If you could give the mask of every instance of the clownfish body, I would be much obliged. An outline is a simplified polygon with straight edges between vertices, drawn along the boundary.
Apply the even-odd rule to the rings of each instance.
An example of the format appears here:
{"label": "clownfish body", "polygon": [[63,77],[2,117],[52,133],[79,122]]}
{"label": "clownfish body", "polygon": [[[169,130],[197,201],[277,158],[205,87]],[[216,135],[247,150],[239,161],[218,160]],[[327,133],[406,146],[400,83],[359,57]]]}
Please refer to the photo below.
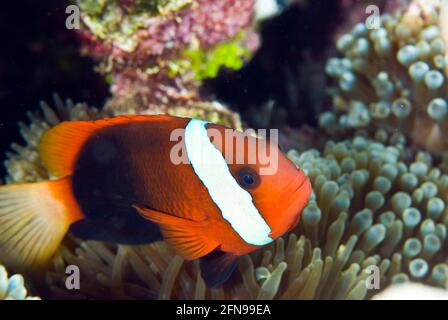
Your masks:
{"label": "clownfish body", "polygon": [[[273,145],[257,143],[262,140],[219,125],[193,119],[158,115],[154,116],[122,116],[103,120],[64,122],[45,133],[39,145],[39,152],[43,162],[54,180],[27,184],[6,185],[0,188],[0,262],[22,269],[49,261],[68,230],[82,239],[106,241],[123,244],[145,244],[164,239],[184,258],[189,260],[201,258],[200,264],[202,276],[210,287],[223,282],[230,276],[237,263],[237,257],[257,249],[273,241],[296,225],[301,211],[308,201],[311,191],[309,179]],[[273,163],[275,154],[275,170],[266,175],[260,173]],[[263,162],[262,155],[269,155]]]}

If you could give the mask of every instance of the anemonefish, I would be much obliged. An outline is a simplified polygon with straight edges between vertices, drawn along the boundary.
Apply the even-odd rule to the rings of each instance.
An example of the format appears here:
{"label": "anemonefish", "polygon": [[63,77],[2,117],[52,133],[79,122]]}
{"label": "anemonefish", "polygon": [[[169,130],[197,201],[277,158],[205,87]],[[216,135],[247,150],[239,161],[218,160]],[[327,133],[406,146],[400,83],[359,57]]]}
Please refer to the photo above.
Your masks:
{"label": "anemonefish", "polygon": [[[164,240],[182,257],[189,260],[200,258],[201,274],[208,286],[215,286],[226,281],[236,267],[238,257],[270,243],[296,225],[301,211],[308,201],[311,193],[311,185],[308,177],[289,160],[272,144],[251,143],[261,140],[248,134],[201,120],[162,115],[147,116],[123,116],[93,121],[70,121],[59,124],[44,134],[38,147],[40,156],[53,180],[33,183],[13,184],[0,187],[0,262],[20,269],[29,268],[48,262],[68,231],[83,239],[134,245]],[[269,174],[259,174],[267,164],[257,156],[250,162],[250,152],[264,151],[269,155],[276,154],[276,171]],[[226,141],[226,130],[231,130],[234,139],[243,137],[243,145]],[[172,158],[179,153],[184,162]],[[227,161],[243,154],[239,161]],[[173,133],[180,132],[177,139],[173,139]],[[202,161],[204,154],[209,161]]]}

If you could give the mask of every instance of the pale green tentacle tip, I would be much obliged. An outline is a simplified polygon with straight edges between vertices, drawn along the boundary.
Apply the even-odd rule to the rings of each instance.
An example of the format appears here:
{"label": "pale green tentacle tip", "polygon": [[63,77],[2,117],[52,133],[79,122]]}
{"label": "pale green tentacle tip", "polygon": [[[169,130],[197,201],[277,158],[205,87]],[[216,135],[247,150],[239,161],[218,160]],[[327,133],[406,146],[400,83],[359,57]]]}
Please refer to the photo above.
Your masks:
{"label": "pale green tentacle tip", "polygon": [[422,249],[422,244],[420,240],[416,238],[411,238],[407,239],[404,245],[403,251],[403,255],[407,258],[413,258],[419,255]]}
{"label": "pale green tentacle tip", "polygon": [[383,212],[379,217],[379,222],[385,226],[388,227],[395,221],[396,217],[395,213],[392,211],[385,211],[387,212]]}
{"label": "pale green tentacle tip", "polygon": [[338,50],[343,52],[348,50],[353,44],[355,40],[355,37],[351,34],[343,34],[338,40],[336,44],[336,46]]}
{"label": "pale green tentacle tip", "polygon": [[346,173],[354,171],[356,168],[356,163],[354,159],[350,157],[345,157],[341,163],[340,167],[343,173]]}
{"label": "pale green tentacle tip", "polygon": [[40,300],[40,298],[36,297],[27,296],[27,289],[25,288],[24,279],[22,275],[16,274],[8,278],[8,274],[4,266],[0,265],[0,300],[23,300],[27,299],[32,300]]}
{"label": "pale green tentacle tip", "polygon": [[423,238],[428,235],[436,232],[436,226],[433,220],[428,218],[421,223],[419,230],[421,237]]}
{"label": "pale green tentacle tip", "polygon": [[433,267],[431,274],[431,278],[434,283],[442,287],[446,287],[448,284],[448,265],[444,263],[440,263]]}
{"label": "pale green tentacle tip", "polygon": [[419,181],[416,175],[412,173],[406,172],[408,173],[404,173],[400,178],[401,187],[407,191],[410,191],[414,189],[418,184]]}
{"label": "pale green tentacle tip", "polygon": [[415,162],[410,165],[410,172],[414,173],[416,176],[421,177],[426,176],[428,172],[428,165],[422,162]]}
{"label": "pale green tentacle tip", "polygon": [[424,237],[423,246],[423,250],[424,254],[426,254],[430,257],[441,249],[442,245],[440,238],[437,235],[433,234],[429,234]]}
{"label": "pale green tentacle tip", "polygon": [[265,267],[257,267],[255,271],[255,277],[257,281],[260,281],[265,280],[271,276],[271,272]]}
{"label": "pale green tentacle tip", "polygon": [[377,77],[372,80],[372,84],[375,89],[376,92],[380,98],[384,99],[388,99],[392,94],[395,88],[394,84],[390,81],[389,76],[386,72],[380,72],[377,76]]}
{"label": "pale green tentacle tip", "polygon": [[369,53],[370,49],[370,44],[368,40],[364,38],[358,38],[355,42],[352,49],[355,56],[362,57],[364,57]]}
{"label": "pale green tentacle tip", "polygon": [[355,170],[357,171],[353,171],[350,175],[350,179],[352,183],[355,188],[358,188],[365,184],[367,182],[368,176],[361,170]]}
{"label": "pale green tentacle tip", "polygon": [[373,189],[380,192],[385,195],[388,191],[389,192],[392,186],[390,179],[387,178],[383,176],[379,176],[375,178],[374,183]]}
{"label": "pale green tentacle tip", "polygon": [[423,81],[425,78],[425,76],[430,69],[429,65],[423,61],[419,61],[414,63],[409,67],[409,74],[411,78],[415,81]]}
{"label": "pale green tentacle tip", "polygon": [[436,196],[438,192],[438,188],[436,184],[430,181],[426,181],[428,182],[423,183],[420,188],[423,190],[426,199],[432,198]]}
{"label": "pale green tentacle tip", "polygon": [[348,125],[351,127],[362,127],[367,126],[370,122],[371,119],[369,110],[366,104],[360,101],[351,101],[349,108],[348,119],[347,117]]}
{"label": "pale green tentacle tip", "polygon": [[352,91],[355,86],[357,81],[357,77],[356,76],[353,72],[347,71],[346,71],[342,73],[339,79],[339,84],[340,88],[344,91]]}
{"label": "pale green tentacle tip", "polygon": [[385,101],[378,101],[380,102],[372,103],[370,106],[370,110],[373,118],[378,119],[387,119],[391,112],[391,107],[389,102]]}
{"label": "pale green tentacle tip", "polygon": [[370,227],[373,221],[373,214],[372,210],[368,209],[363,209],[354,215],[351,222],[350,231],[355,234],[359,235],[368,228]]}
{"label": "pale green tentacle tip", "polygon": [[364,23],[358,23],[354,25],[351,31],[351,35],[352,34],[356,37],[363,37],[367,35],[369,30],[368,29]]}
{"label": "pale green tentacle tip", "polygon": [[436,70],[430,70],[425,74],[424,81],[427,87],[432,90],[435,90],[443,86],[444,81],[444,77],[442,73],[440,71]]}
{"label": "pale green tentacle tip", "polygon": [[330,180],[331,181],[326,181],[323,185],[320,192],[321,192],[321,195],[325,197],[326,196],[332,196],[336,195],[339,189],[339,188],[338,184],[334,181]]}
{"label": "pale green tentacle tip", "polygon": [[304,220],[304,223],[311,225],[317,225],[321,219],[322,215],[320,208],[315,203],[311,203],[307,205],[303,211],[302,215]]}
{"label": "pale green tentacle tip", "polygon": [[398,168],[396,164],[389,163],[385,163],[381,168],[379,173],[381,176],[385,176],[387,178],[392,181],[395,179],[399,172],[398,173]]}
{"label": "pale green tentacle tip", "polygon": [[335,112],[328,111],[327,112],[323,112],[319,117],[319,126],[322,128],[326,128],[334,126],[337,123],[336,116],[334,113]]}
{"label": "pale green tentacle tip", "polygon": [[444,54],[445,50],[445,45],[443,39],[437,37],[433,39],[432,39],[430,43],[431,51],[432,54],[435,55],[440,54]]}
{"label": "pale green tentacle tip", "polygon": [[398,273],[392,277],[391,282],[393,284],[400,284],[409,282],[409,280],[410,280],[408,275],[404,273]]}
{"label": "pale green tentacle tip", "polygon": [[416,44],[417,52],[418,50],[418,55],[420,59],[427,59],[428,57],[431,53],[431,47],[427,40],[421,40]]}
{"label": "pale green tentacle tip", "polygon": [[438,223],[435,228],[435,234],[443,241],[445,241],[447,237],[447,228],[444,224],[440,223]]}
{"label": "pale green tentacle tip", "polygon": [[367,251],[367,253],[383,241],[386,235],[386,227],[382,224],[377,224],[370,227],[363,236],[361,243],[362,248]]}
{"label": "pale green tentacle tip", "polygon": [[391,201],[392,208],[395,213],[399,215],[401,215],[401,214],[405,209],[410,207],[412,203],[412,199],[410,195],[408,193],[402,192],[397,192],[392,196]]}
{"label": "pale green tentacle tip", "polygon": [[428,103],[427,110],[428,115],[434,120],[436,121],[440,121],[444,119],[448,113],[448,105],[445,99],[441,98],[435,98]]}
{"label": "pale green tentacle tip", "polygon": [[366,149],[368,147],[368,143],[367,139],[361,136],[357,136],[353,138],[352,144],[355,149],[359,151]]}
{"label": "pale green tentacle tip", "polygon": [[432,197],[434,198],[429,199],[426,206],[426,210],[429,218],[436,221],[438,220],[445,209],[445,204],[443,200],[437,197]]}
{"label": "pale green tentacle tip", "polygon": [[392,48],[392,44],[390,40],[386,37],[378,37],[374,42],[374,46],[375,52],[377,52],[380,56],[384,56],[389,54],[390,53]]}
{"label": "pale green tentacle tip", "polygon": [[382,193],[378,191],[370,191],[366,196],[365,201],[365,205],[366,207],[371,209],[374,211],[378,210],[380,208],[384,205],[385,201],[384,197]]}
{"label": "pale green tentacle tip", "polygon": [[432,25],[425,28],[421,31],[420,36],[421,38],[427,41],[431,41],[432,40],[440,35],[439,28],[436,26]]}
{"label": "pale green tentacle tip", "polygon": [[403,65],[407,66],[415,62],[418,58],[418,53],[417,48],[413,45],[407,45],[403,47],[397,52],[397,60]]}
{"label": "pale green tentacle tip", "polygon": [[409,269],[411,276],[417,279],[419,279],[423,278],[428,274],[429,270],[429,266],[426,260],[425,260],[421,258],[417,258],[417,259],[412,260],[409,265]]}
{"label": "pale green tentacle tip", "polygon": [[372,41],[376,41],[377,40],[388,36],[388,32],[385,28],[381,27],[377,29],[374,29],[370,32],[369,37]]}
{"label": "pale green tentacle tip", "polygon": [[420,212],[417,208],[409,207],[411,208],[407,208],[403,211],[402,218],[404,223],[406,227],[411,228],[413,228],[417,226],[420,222],[422,217]]}
{"label": "pale green tentacle tip", "polygon": [[412,110],[412,105],[410,101],[408,99],[404,98],[399,98],[395,100],[394,100],[391,106],[392,113],[398,118],[401,119],[405,118],[409,116]]}

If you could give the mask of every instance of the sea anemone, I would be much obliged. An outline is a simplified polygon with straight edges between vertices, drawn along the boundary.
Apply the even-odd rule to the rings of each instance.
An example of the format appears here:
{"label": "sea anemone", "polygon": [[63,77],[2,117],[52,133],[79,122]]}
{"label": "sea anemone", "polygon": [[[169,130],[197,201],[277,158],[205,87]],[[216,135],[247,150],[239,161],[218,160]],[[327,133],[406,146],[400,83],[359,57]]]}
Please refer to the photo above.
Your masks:
{"label": "sea anemone", "polygon": [[254,0],[211,1],[207,0],[170,0],[166,1],[114,0],[100,1],[78,0],[83,24],[80,34],[83,52],[89,55],[100,62],[98,69],[111,83],[112,98],[107,107],[113,110],[117,107],[133,108],[138,113],[145,109],[175,104],[182,105],[203,100],[198,91],[203,79],[216,77],[221,67],[240,69],[258,46],[258,38],[253,28]]}
{"label": "sea anemone", "polygon": [[[361,299],[369,297],[378,291],[367,289],[366,282],[371,266],[378,266],[380,273],[380,288],[384,289],[391,284],[409,281],[416,281],[444,288],[448,278],[446,243],[448,216],[445,200],[448,190],[448,176],[433,165],[434,161],[428,152],[415,152],[398,139],[393,145],[387,132],[379,130],[375,140],[360,136],[340,142],[328,141],[322,153],[313,149],[300,154],[292,149],[288,154],[289,158],[306,172],[313,184],[314,195],[303,213],[298,227],[290,234],[278,239],[272,244],[240,259],[239,270],[229,283],[217,288],[207,288],[200,275],[197,261],[184,261],[163,242],[142,246],[126,246],[76,239],[69,236],[55,256],[52,268],[46,272],[46,282],[54,298],[128,298],[235,299],[239,298],[264,299]],[[34,181],[47,179],[48,175],[40,162],[36,149],[39,136],[47,129],[64,119],[95,119],[106,114],[84,104],[64,103],[55,96],[56,112],[43,102],[41,111],[30,115],[31,125],[21,125],[21,132],[27,142],[27,146],[14,146],[15,153],[10,154],[7,163],[9,181]],[[82,279],[80,290],[67,290],[65,286],[65,269],[67,265],[78,265]],[[188,108],[178,108],[178,112],[194,112]],[[235,114],[223,121],[239,119]],[[232,126],[240,128],[241,122],[235,121]],[[218,111],[213,117],[220,117]]]}
{"label": "sea anemone", "polygon": [[[433,167],[433,159],[429,153],[421,152],[414,153],[401,143],[388,145],[360,136],[340,142],[328,141],[325,146],[322,157],[317,150],[311,150],[300,155],[290,152],[293,161],[307,172],[313,183],[315,197],[302,214],[302,221],[299,231],[310,239],[312,245],[321,248],[324,257],[335,254],[338,244],[345,243],[343,248],[350,251],[345,264],[356,271],[350,276],[366,277],[364,269],[373,264],[379,266],[381,273],[381,289],[393,283],[411,280],[443,287],[447,285],[448,271],[446,248],[446,229],[448,225],[448,218],[445,201],[448,189],[448,175],[444,174],[439,168]],[[353,279],[352,286],[357,283]]]}
{"label": "sea anemone", "polygon": [[8,278],[8,273],[4,266],[0,265],[0,301],[3,300],[40,300],[39,297],[28,296],[28,291],[25,286],[23,276],[19,274],[16,274]]}
{"label": "sea anemone", "polygon": [[338,85],[330,90],[333,101],[333,109],[322,114],[319,119],[321,129],[335,137],[340,137],[363,128],[373,135],[377,129],[383,129],[390,133],[400,131],[411,144],[426,148],[431,151],[437,151],[446,146],[447,122],[448,113],[446,67],[444,33],[438,23],[444,20],[440,13],[440,1],[426,1],[414,0],[406,9],[381,16],[381,28],[369,28],[363,23],[356,24],[350,32],[341,36],[337,42],[337,48],[342,55],[328,60],[326,66],[326,72]]}

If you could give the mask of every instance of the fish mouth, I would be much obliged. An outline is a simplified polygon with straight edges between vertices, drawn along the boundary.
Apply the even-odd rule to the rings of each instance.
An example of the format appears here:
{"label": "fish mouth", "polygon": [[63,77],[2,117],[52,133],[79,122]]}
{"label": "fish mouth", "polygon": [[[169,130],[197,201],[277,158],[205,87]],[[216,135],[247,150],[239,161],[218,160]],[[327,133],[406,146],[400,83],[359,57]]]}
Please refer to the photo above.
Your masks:
{"label": "fish mouth", "polygon": [[309,178],[302,172],[300,181],[288,199],[288,211],[294,211],[297,216],[301,214],[300,213],[309,201],[311,195],[312,189],[311,183]]}
{"label": "fish mouth", "polygon": [[276,233],[273,237],[277,237],[293,229],[298,223],[301,212],[308,202],[311,194],[312,187],[309,179],[303,172],[299,172],[291,181],[283,192],[283,195],[278,199],[278,204],[282,209],[282,216],[284,220],[281,225],[280,229],[276,229]]}
{"label": "fish mouth", "polygon": [[286,203],[294,203],[296,198],[300,197],[298,195],[304,188],[306,186],[310,184],[309,178],[302,172],[300,172],[297,176],[290,185],[297,184],[297,185],[293,190],[291,193],[289,186],[287,188],[285,192],[286,193],[285,197],[281,197],[283,198],[282,201],[287,196]]}
{"label": "fish mouth", "polygon": [[[307,178],[305,178],[294,192],[291,199],[287,210],[291,213],[294,218],[291,222],[287,229],[288,232],[294,229],[298,223],[301,213],[306,206],[310,199],[312,188],[310,180]],[[305,189],[309,190],[307,195],[305,195]]]}

